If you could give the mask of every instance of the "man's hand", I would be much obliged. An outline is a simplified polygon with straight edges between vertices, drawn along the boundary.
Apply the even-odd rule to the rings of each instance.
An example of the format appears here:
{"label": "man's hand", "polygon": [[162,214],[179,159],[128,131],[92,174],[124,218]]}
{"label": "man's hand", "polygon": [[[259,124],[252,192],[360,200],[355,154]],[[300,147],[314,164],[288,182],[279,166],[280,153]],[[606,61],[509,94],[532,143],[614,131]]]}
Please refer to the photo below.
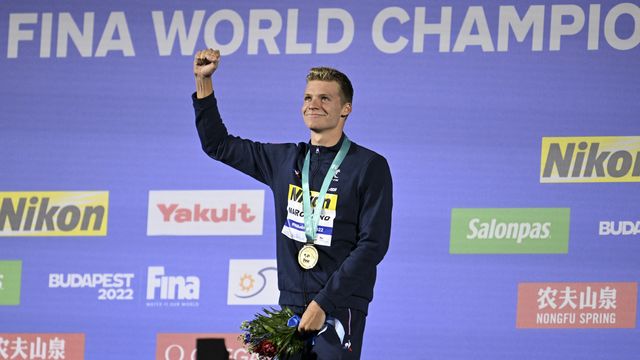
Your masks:
{"label": "man's hand", "polygon": [[219,64],[220,58],[220,53],[218,50],[206,49],[197,52],[194,59],[193,70],[195,76],[197,97],[199,98],[203,98],[210,95],[213,91],[213,87],[211,79],[212,74],[215,72]]}
{"label": "man's hand", "polygon": [[324,325],[326,319],[326,315],[324,311],[316,301],[312,301],[307,308],[303,314],[298,327],[298,332],[316,331],[321,329]]}
{"label": "man's hand", "polygon": [[194,59],[194,63],[193,67],[195,76],[204,78],[209,77],[215,72],[218,66],[220,59],[220,52],[217,50],[209,49],[198,51]]}

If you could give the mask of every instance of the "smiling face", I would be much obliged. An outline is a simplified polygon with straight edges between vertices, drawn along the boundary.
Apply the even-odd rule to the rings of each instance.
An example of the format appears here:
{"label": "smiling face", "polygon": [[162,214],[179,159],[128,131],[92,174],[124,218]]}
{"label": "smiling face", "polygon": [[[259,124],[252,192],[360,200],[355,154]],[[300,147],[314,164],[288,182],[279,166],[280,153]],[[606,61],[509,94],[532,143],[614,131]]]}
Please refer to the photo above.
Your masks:
{"label": "smiling face", "polygon": [[351,103],[343,101],[339,84],[335,81],[312,80],[307,82],[302,109],[303,118],[306,125],[311,131],[318,134],[329,133],[337,133],[341,134],[347,116],[351,111]]}

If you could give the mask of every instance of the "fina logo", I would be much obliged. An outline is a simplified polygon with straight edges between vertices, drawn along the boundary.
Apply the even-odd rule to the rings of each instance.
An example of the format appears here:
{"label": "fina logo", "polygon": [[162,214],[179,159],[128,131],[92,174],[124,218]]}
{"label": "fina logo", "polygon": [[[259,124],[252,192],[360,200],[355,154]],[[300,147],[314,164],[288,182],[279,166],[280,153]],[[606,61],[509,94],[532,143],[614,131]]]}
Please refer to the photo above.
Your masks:
{"label": "fina logo", "polygon": [[[200,279],[196,276],[173,276],[165,275],[165,270],[164,266],[151,266],[148,268],[147,289],[147,300],[195,300],[199,300],[200,288]],[[158,296],[156,299],[156,292]]]}
{"label": "fina logo", "polygon": [[228,291],[228,305],[274,305],[278,303],[279,293],[277,286],[277,269],[275,260],[230,260]]}

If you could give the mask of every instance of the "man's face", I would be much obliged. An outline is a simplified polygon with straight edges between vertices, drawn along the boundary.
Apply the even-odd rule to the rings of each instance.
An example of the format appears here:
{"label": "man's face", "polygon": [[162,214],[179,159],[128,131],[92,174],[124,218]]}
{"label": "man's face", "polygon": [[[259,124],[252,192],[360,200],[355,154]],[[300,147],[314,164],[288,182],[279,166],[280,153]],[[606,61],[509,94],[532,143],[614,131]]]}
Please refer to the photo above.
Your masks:
{"label": "man's face", "polygon": [[339,127],[341,132],[346,116],[351,112],[351,104],[347,103],[343,104],[340,94],[340,88],[338,83],[334,81],[328,81],[312,80],[307,83],[305,90],[302,112],[305,124],[311,130],[317,133],[333,130]]}

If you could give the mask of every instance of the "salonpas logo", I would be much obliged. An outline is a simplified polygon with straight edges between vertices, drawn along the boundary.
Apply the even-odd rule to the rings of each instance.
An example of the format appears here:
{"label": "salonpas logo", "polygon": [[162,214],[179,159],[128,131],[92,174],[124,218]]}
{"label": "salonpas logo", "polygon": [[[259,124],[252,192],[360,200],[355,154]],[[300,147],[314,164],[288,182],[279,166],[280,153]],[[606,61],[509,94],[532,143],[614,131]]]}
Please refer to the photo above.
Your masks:
{"label": "salonpas logo", "polygon": [[20,305],[21,281],[22,261],[16,260],[14,261],[0,261],[0,305]]}
{"label": "salonpas logo", "polygon": [[640,136],[620,136],[618,137],[543,137],[542,142],[540,177],[540,183],[566,183],[589,182],[640,182]]}
{"label": "salonpas logo", "polygon": [[108,191],[89,191],[85,192],[73,191],[65,192],[57,191],[55,192],[0,192],[0,236],[106,236],[108,213]]}
{"label": "salonpas logo", "polygon": [[540,254],[544,253],[559,254],[568,252],[570,210],[566,208],[509,208],[467,209],[457,208],[452,210],[450,244],[450,254],[488,254],[527,253]]}

